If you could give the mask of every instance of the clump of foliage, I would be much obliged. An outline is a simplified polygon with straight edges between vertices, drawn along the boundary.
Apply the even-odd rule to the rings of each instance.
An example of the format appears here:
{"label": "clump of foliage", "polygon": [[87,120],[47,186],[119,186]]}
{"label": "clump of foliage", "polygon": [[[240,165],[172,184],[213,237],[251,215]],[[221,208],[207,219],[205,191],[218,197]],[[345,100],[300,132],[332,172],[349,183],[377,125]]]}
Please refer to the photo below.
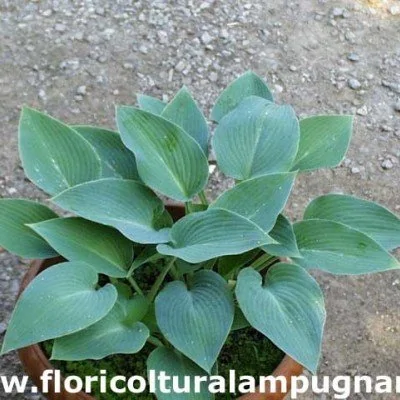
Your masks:
{"label": "clump of foliage", "polygon": [[[251,327],[235,330],[230,333],[222,349],[218,359],[218,374],[228,380],[231,369],[236,371],[236,376],[265,376],[271,374],[283,358],[283,352],[263,335]],[[62,376],[78,376],[84,379],[88,376],[98,376],[100,370],[105,370],[110,377],[118,375],[128,377],[133,375],[146,376],[146,360],[155,347],[151,343],[147,343],[138,354],[115,354],[96,361],[91,360],[69,361],[53,360],[52,363],[55,368],[61,370]],[[104,400],[131,400],[132,395],[128,390],[125,394],[107,393],[100,393],[100,383],[93,382],[91,394],[96,398]],[[153,400],[155,396],[147,391],[135,397],[141,400]],[[217,400],[233,399],[237,397],[233,394],[224,393],[215,395]],[[53,346],[51,341],[42,343],[46,353],[50,358]]]}
{"label": "clump of foliage", "polygon": [[[326,194],[313,200],[306,209],[303,220],[292,224],[283,212],[297,174],[316,169],[337,166],[343,159],[351,137],[352,116],[320,115],[299,120],[292,107],[275,103],[267,86],[257,75],[250,72],[240,77],[223,91],[212,110],[211,119],[217,123],[212,142],[219,169],[226,175],[235,179],[236,185],[209,204],[204,192],[208,178],[209,129],[205,118],[186,88],[182,88],[168,104],[147,96],[138,97],[140,108],[119,105],[116,114],[118,133],[91,126],[70,126],[32,109],[23,109],[19,130],[20,155],[27,178],[53,197],[49,201],[77,216],[61,218],[43,204],[21,199],[1,199],[0,204],[0,245],[25,258],[46,258],[62,255],[67,261],[49,268],[36,277],[18,300],[3,343],[2,353],[54,338],[52,358],[58,360],[100,359],[113,354],[135,354],[149,342],[155,346],[147,361],[148,369],[165,371],[170,375],[200,375],[214,371],[221,350],[231,331],[251,326],[312,372],[316,371],[320,354],[325,315],[323,292],[307,270],[317,268],[335,274],[362,274],[398,269],[400,264],[389,252],[400,245],[400,219],[388,210],[372,202],[341,194]],[[185,204],[186,215],[177,221],[173,220],[158,194]],[[139,280],[141,268],[153,268],[147,281]],[[212,398],[208,392],[202,398]]]}

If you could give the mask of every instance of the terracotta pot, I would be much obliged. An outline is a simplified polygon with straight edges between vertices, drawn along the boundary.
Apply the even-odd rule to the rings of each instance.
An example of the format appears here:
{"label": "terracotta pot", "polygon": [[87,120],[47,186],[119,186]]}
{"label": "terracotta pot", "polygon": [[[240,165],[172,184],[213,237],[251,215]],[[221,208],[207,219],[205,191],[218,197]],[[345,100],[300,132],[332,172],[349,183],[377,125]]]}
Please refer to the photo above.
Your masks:
{"label": "terracotta pot", "polygon": [[[30,377],[40,391],[42,387],[40,378],[45,370],[54,369],[40,345],[36,344],[19,350],[18,354],[25,371]],[[34,260],[31,265],[28,271],[23,278],[18,297],[34,278],[41,272],[47,268],[64,260],[60,257],[46,260]],[[300,375],[303,370],[302,366],[286,355],[275,370],[273,376],[283,376],[287,379],[288,385],[288,390],[290,390],[290,377]],[[49,393],[45,396],[50,400],[95,400],[95,398],[87,394],[82,392],[74,394],[63,391],[60,393],[54,393],[54,387],[50,380],[49,385]],[[281,400],[285,398],[285,393],[255,393],[242,396],[237,400]],[[176,204],[170,203],[167,207],[175,221],[185,215],[184,207]]]}

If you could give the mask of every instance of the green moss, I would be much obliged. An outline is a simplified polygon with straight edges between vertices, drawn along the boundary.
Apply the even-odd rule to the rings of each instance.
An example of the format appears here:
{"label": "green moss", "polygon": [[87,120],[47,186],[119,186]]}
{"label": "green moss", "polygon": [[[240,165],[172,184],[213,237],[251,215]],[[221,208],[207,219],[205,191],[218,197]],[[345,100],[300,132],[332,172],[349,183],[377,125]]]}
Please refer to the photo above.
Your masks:
{"label": "green moss", "polygon": [[[261,334],[251,328],[248,328],[233,332],[229,336],[219,358],[218,370],[218,374],[228,378],[229,374],[229,370],[236,370],[236,376],[247,375],[256,377],[270,374],[276,367],[282,359],[284,354],[266,338]],[[146,361],[148,356],[154,347],[150,345],[146,345],[139,354],[131,355],[113,355],[97,361],[92,360],[75,362],[52,361],[55,368],[60,369],[64,376],[72,375],[76,375],[82,378],[86,376],[95,376],[99,375],[99,371],[103,369],[107,371],[107,376],[123,375],[128,377],[133,375],[146,376]],[[99,386],[93,383],[93,390],[92,395],[98,399],[105,400],[128,400],[132,399],[132,394],[99,393]],[[153,395],[144,393],[139,396],[135,395],[135,399],[144,400],[155,400]],[[52,342],[45,342],[44,347],[47,354],[51,354]],[[223,395],[218,395],[216,399],[221,400],[232,399],[228,393]]]}
{"label": "green moss", "polygon": [[[228,338],[222,351],[219,357],[218,370],[218,374],[228,379],[229,374],[229,370],[235,370],[237,377],[246,375],[255,377],[264,376],[271,374],[283,358],[285,354],[279,349],[267,338],[257,331],[251,328],[246,328],[231,333]],[[215,396],[217,400],[221,400],[236,399],[236,396],[231,396],[227,394]]]}

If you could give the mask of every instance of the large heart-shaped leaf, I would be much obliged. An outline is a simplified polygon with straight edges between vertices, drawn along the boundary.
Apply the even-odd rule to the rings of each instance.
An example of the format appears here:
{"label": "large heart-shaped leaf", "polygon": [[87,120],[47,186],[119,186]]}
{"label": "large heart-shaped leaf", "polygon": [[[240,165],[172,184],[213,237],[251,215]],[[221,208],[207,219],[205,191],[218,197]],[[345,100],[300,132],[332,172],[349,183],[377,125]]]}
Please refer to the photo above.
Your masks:
{"label": "large heart-shaped leaf", "polygon": [[248,71],[232,82],[221,94],[218,98],[211,112],[211,119],[218,122],[226,115],[234,109],[244,99],[249,96],[258,96],[266,99],[270,101],[274,101],[272,95],[267,86],[261,78],[251,71]]}
{"label": "large heart-shaped leaf", "polygon": [[284,207],[295,179],[295,173],[283,173],[257,177],[243,182],[222,194],[210,207],[206,212],[202,212],[187,216],[175,224],[171,231],[171,245],[159,246],[158,251],[164,254],[174,255],[190,262],[198,262],[224,255],[233,254],[239,254],[263,245],[274,242],[268,234],[274,225],[277,217]]}
{"label": "large heart-shaped leaf", "polygon": [[45,206],[33,201],[18,199],[0,199],[0,245],[9,251],[25,258],[49,258],[57,255],[57,252],[45,241],[28,227],[25,225],[59,217],[54,212]]}
{"label": "large heart-shaped leaf", "polygon": [[159,243],[168,241],[168,230],[164,228],[170,225],[171,220],[166,215],[162,201],[149,189],[144,185],[136,181],[108,178],[78,185],[61,193],[52,199],[56,204],[84,218],[116,228],[124,235],[133,241],[140,243]]}
{"label": "large heart-shaped leaf", "polygon": [[120,292],[117,301],[111,311],[102,319],[98,322],[79,332],[56,339],[54,343],[52,354],[52,359],[72,361],[74,360],[101,359],[112,354],[131,354],[136,353],[142,349],[146,342],[150,334],[148,328],[139,320],[146,314],[148,307],[147,300],[142,296],[137,296],[129,300],[124,294]]}
{"label": "large heart-shaped leaf", "polygon": [[296,174],[290,173],[281,173],[261,176],[242,182],[231,189],[223,193],[215,202],[211,204],[210,209],[224,209],[240,215],[253,222],[266,232],[270,231],[274,225],[278,215],[283,209],[286,203],[293,185]]}
{"label": "large heart-shaped leaf", "polygon": [[400,268],[400,263],[371,238],[363,233],[340,223],[325,220],[311,219],[298,222],[293,225],[297,241],[298,247],[303,258],[295,261],[302,266],[308,268],[319,268],[335,274],[363,274]]}
{"label": "large heart-shaped leaf", "polygon": [[386,249],[391,250],[400,246],[400,219],[387,209],[375,203],[347,195],[335,194],[329,194],[317,198],[310,203],[307,208],[304,215],[304,219],[325,219],[343,223],[368,235]]}
{"label": "large heart-shaped leaf", "polygon": [[300,139],[299,148],[291,170],[312,170],[320,168],[328,168],[337,166],[341,162],[345,155],[350,142],[352,132],[353,116],[331,115],[322,115],[302,119],[300,122]]}
{"label": "large heart-shaped leaf", "polygon": [[179,220],[172,228],[170,232],[170,239],[171,245],[161,244],[157,246],[157,250],[162,254],[171,255],[181,258],[192,263],[197,263],[221,256],[232,254],[240,254],[260,246],[274,242],[270,236],[253,222],[239,215],[226,210],[218,209],[210,209],[206,211],[190,214]]}
{"label": "large heart-shaped leaf", "polygon": [[182,281],[175,281],[168,284],[158,295],[155,301],[157,322],[162,333],[176,348],[206,371],[210,372],[229,333],[234,317],[234,307],[232,295],[224,279],[214,272],[203,270],[195,274],[188,288]]}
{"label": "large heart-shaped leaf", "polygon": [[[201,386],[201,391],[198,393],[175,393],[171,381],[166,382],[165,389],[161,390],[157,377],[162,372],[171,377],[178,377],[179,387],[185,387],[185,377],[190,377],[190,387],[194,388],[195,377],[204,376],[204,372],[201,368],[177,351],[163,347],[159,347],[151,353],[147,361],[148,379],[156,383],[156,388],[155,392],[158,400],[210,400],[215,399],[213,395],[208,392],[208,381],[202,381]],[[169,391],[171,393],[165,393]]]}
{"label": "large heart-shaped leaf", "polygon": [[82,262],[66,262],[49,268],[37,276],[24,291],[17,302],[9,324],[3,344],[2,354],[36,343],[70,334],[84,329],[100,320],[110,312],[117,299],[117,291],[114,286],[109,284],[97,290],[98,276],[95,270],[87,264]]}
{"label": "large heart-shaped leaf", "polygon": [[246,318],[253,327],[265,335],[278,347],[312,372],[316,372],[320,355],[323,330],[325,319],[325,311],[323,293],[315,280],[301,267],[289,264],[279,263],[269,269],[263,283],[262,276],[252,268],[247,268],[241,271],[238,277],[236,288],[236,296],[240,306]]}
{"label": "large heart-shaped leaf", "polygon": [[297,152],[299,139],[299,124],[293,109],[289,106],[275,104],[259,97],[252,96],[245,99],[230,113],[222,120],[215,131],[213,139],[213,146],[220,169],[227,175],[239,180],[245,180],[254,177],[271,173],[289,171]]}
{"label": "large heart-shaped leaf", "polygon": [[270,244],[261,247],[264,251],[270,254],[275,256],[286,257],[301,257],[297,246],[296,237],[295,238],[293,227],[291,223],[284,215],[280,214],[277,219],[274,226],[268,234],[278,243]]}
{"label": "large heart-shaped leaf", "polygon": [[59,218],[30,225],[31,228],[45,239],[57,252],[70,261],[81,261],[86,262],[92,266],[97,272],[113,277],[125,277],[133,259],[133,244],[119,232],[115,229],[80,218],[73,217],[71,218]]}
{"label": "large heart-shaped leaf", "polygon": [[116,132],[105,129],[92,126],[72,126],[72,128],[82,135],[93,147],[100,157],[102,165],[102,178],[113,177],[122,178],[135,180],[139,180],[139,176],[137,170],[135,158],[132,152],[125,147],[118,133]]}
{"label": "large heart-shaped leaf", "polygon": [[208,162],[206,156],[197,142],[181,128],[169,121],[161,117],[145,111],[130,107],[122,106],[117,108],[117,123],[123,141],[128,148],[134,152],[140,177],[150,187],[173,199],[181,201],[188,201],[204,188],[208,178]]}
{"label": "large heart-shaped leaf", "polygon": [[20,156],[25,173],[38,187],[53,195],[77,184],[99,178],[101,173],[101,164],[99,156],[89,142],[76,131],[59,121],[51,117],[30,108],[23,108],[19,126],[19,146]]}
{"label": "large heart-shaped leaf", "polygon": [[167,104],[160,100],[151,96],[140,94],[137,95],[137,100],[140,107],[142,109],[157,115],[160,115],[166,106]]}
{"label": "large heart-shaped leaf", "polygon": [[164,109],[161,114],[161,116],[178,125],[196,141],[203,150],[205,154],[208,154],[208,139],[209,135],[207,123],[202,112],[198,107],[196,103],[187,88],[184,86]]}

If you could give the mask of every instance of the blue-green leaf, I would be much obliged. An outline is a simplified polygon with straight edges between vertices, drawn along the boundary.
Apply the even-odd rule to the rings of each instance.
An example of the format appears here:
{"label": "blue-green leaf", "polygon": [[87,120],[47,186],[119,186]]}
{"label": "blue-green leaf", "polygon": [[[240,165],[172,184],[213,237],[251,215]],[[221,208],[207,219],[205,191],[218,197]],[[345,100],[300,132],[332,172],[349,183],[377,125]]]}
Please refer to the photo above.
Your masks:
{"label": "blue-green leaf", "polygon": [[89,221],[81,218],[72,217],[70,218],[58,218],[42,222],[29,225],[33,230],[41,236],[62,256],[71,261],[81,261],[86,262],[92,266],[97,272],[113,277],[117,277],[121,278],[125,277],[133,259],[133,244],[119,232],[112,228]]}
{"label": "blue-green leaf", "polygon": [[321,350],[321,344],[325,319],[325,311],[323,294],[316,281],[302,268],[296,265],[279,263],[269,269],[264,282],[261,275],[252,268],[247,268],[241,271],[238,277],[236,288],[236,295],[240,306],[246,318],[252,326],[271,340],[275,345],[315,374],[317,368]]}
{"label": "blue-green leaf", "polygon": [[195,274],[188,288],[182,281],[175,281],[167,284],[165,288],[160,292],[155,301],[157,322],[162,333],[176,348],[206,371],[210,372],[227,337],[232,326],[234,315],[234,307],[232,295],[224,279],[214,272],[203,270]]}
{"label": "blue-green leaf", "polygon": [[140,107],[142,110],[147,111],[157,115],[160,115],[166,106],[167,104],[160,100],[151,96],[146,95],[142,94],[138,94],[137,96],[137,100]]}
{"label": "blue-green leaf", "polygon": [[176,256],[190,262],[201,262],[215,257],[232,254],[240,254],[257,247],[275,242],[267,233],[273,228],[277,217],[284,207],[295,179],[295,173],[283,173],[261,176],[242,182],[224,193],[213,203],[207,211],[189,215],[177,222],[171,230],[171,245],[158,246],[158,251],[162,253]]}
{"label": "blue-green leaf", "polygon": [[129,299],[120,292],[118,299],[111,311],[102,319],[98,322],[79,332],[56,339],[54,343],[52,354],[52,359],[69,361],[94,359],[97,360],[113,354],[134,354],[141,350],[145,344],[150,334],[148,328],[140,321],[147,311],[148,307],[147,300],[142,296],[136,296],[131,299]]}
{"label": "blue-green leaf", "polygon": [[299,250],[303,258],[295,260],[297,263],[306,268],[318,268],[336,274],[362,274],[395,269],[400,269],[400,263],[371,238],[363,233],[340,223],[326,220],[310,219],[293,224]]}
{"label": "blue-green leaf", "polygon": [[375,203],[347,195],[335,194],[328,194],[317,198],[310,203],[307,208],[304,215],[304,219],[325,219],[343,223],[368,235],[388,251],[400,246],[400,219],[394,214],[387,209]]}
{"label": "blue-green leaf", "polygon": [[57,205],[82,217],[115,228],[131,240],[140,243],[160,243],[168,241],[169,229],[165,229],[170,223],[170,218],[166,214],[162,201],[146,186],[136,181],[108,178],[78,185],[61,193],[52,199]]}
{"label": "blue-green leaf", "polygon": [[35,223],[58,217],[54,212],[45,206],[33,201],[18,199],[0,199],[0,246],[13,253],[25,258],[49,258],[57,255],[57,252],[44,240],[26,225],[31,223]]}
{"label": "blue-green leaf", "polygon": [[186,376],[190,377],[190,387],[194,388],[195,377],[201,376],[205,375],[204,371],[197,365],[177,351],[175,350],[164,347],[159,347],[151,353],[147,361],[148,379],[156,381],[156,395],[158,400],[213,400],[214,396],[208,392],[208,383],[203,381],[200,386],[202,390],[198,393],[194,393],[193,389],[191,393],[174,393],[171,381],[166,382],[165,389],[171,393],[165,393],[165,390],[161,390],[157,376],[163,371],[167,376],[178,377],[179,387],[184,387]]}
{"label": "blue-green leaf", "polygon": [[299,124],[293,109],[289,106],[275,104],[259,97],[252,96],[245,99],[230,113],[221,121],[216,130],[212,141],[218,165],[226,175],[239,180],[243,180],[262,175],[279,172],[289,171],[297,152],[299,139]]}
{"label": "blue-green leaf", "polygon": [[261,247],[264,251],[270,254],[275,256],[286,257],[301,257],[297,246],[296,237],[295,238],[293,227],[291,223],[284,215],[280,214],[277,219],[274,226],[268,234],[278,243],[270,244]]}
{"label": "blue-green leaf", "polygon": [[197,105],[187,88],[184,86],[164,109],[161,114],[161,116],[178,125],[195,140],[203,150],[205,154],[208,154],[208,141],[209,135],[207,123],[202,112]]}
{"label": "blue-green leaf", "polygon": [[300,121],[300,141],[298,151],[291,170],[307,171],[322,168],[329,168],[337,166],[343,159],[347,151],[352,133],[353,117],[345,115],[322,115],[305,118]]}
{"label": "blue-green leaf", "polygon": [[48,193],[54,195],[74,185],[99,178],[101,174],[101,164],[99,156],[86,139],[73,129],[53,118],[30,108],[23,108],[19,126],[19,150],[22,163],[25,173],[36,185]]}
{"label": "blue-green leaf", "polygon": [[109,284],[97,290],[98,276],[95,270],[87,264],[82,262],[66,262],[49,268],[37,276],[24,291],[17,302],[9,324],[3,344],[2,354],[46,340],[56,338],[82,330],[99,321],[109,313],[117,299],[117,291],[114,286]]}
{"label": "blue-green leaf", "polygon": [[93,147],[100,157],[102,165],[102,178],[113,177],[122,178],[135,180],[139,180],[134,154],[125,147],[118,133],[107,129],[90,126],[72,126],[72,128],[82,135]]}
{"label": "blue-green leaf", "polygon": [[271,93],[264,81],[252,71],[248,71],[232,82],[221,94],[218,98],[211,112],[211,119],[218,122],[226,115],[234,109],[244,99],[249,96],[259,96],[273,102],[273,98]]}
{"label": "blue-green leaf", "polygon": [[291,173],[276,174],[264,175],[244,181],[222,194],[215,202],[210,205],[210,209],[222,209],[233,212],[240,215],[253,222],[263,230],[268,233],[274,225],[278,215],[283,209],[286,203],[293,185],[296,175]]}
{"label": "blue-green leaf", "polygon": [[161,244],[157,246],[157,250],[162,254],[170,255],[181,258],[192,263],[197,263],[221,256],[232,254],[240,254],[260,246],[274,242],[270,236],[253,222],[237,214],[221,209],[210,209],[206,211],[189,214],[174,224],[170,232],[170,244]]}
{"label": "blue-green leaf", "polygon": [[117,123],[123,141],[128,148],[134,152],[140,177],[150,187],[173,199],[181,201],[188,201],[204,188],[208,178],[208,162],[206,156],[197,142],[181,128],[169,121],[161,117],[145,111],[130,107],[122,106],[117,108]]}

